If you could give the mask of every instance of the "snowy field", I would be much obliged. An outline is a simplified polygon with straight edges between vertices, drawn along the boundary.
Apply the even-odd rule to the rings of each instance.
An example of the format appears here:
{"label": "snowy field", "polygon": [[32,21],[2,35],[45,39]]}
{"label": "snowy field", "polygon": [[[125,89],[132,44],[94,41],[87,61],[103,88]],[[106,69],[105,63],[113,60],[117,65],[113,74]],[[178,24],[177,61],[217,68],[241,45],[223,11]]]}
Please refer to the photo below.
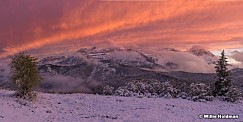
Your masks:
{"label": "snowy field", "polygon": [[[39,93],[38,99],[33,103],[29,103],[25,101],[18,100],[18,99],[13,97],[13,91],[4,90],[0,90],[0,122],[69,122],[206,122],[232,122],[243,122],[243,102],[241,101],[234,103],[230,103],[214,100],[216,101],[203,103],[204,102],[193,102],[188,100],[178,99],[147,98],[139,98],[107,96],[94,95],[84,94],[63,94],[65,95],[55,94]],[[222,114],[239,115],[239,119],[200,119],[198,114]]]}

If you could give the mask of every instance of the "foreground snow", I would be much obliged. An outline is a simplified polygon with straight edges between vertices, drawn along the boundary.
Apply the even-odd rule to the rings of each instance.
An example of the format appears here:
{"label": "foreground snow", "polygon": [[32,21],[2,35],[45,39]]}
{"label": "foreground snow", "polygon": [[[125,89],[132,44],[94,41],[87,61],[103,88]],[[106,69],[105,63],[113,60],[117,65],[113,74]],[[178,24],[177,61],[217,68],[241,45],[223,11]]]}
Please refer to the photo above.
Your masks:
{"label": "foreground snow", "polygon": [[[39,93],[38,99],[33,103],[28,102],[19,100],[13,97],[14,91],[0,90],[0,122],[45,122],[49,121],[54,122],[88,122],[92,121],[97,122],[109,122],[113,121],[118,122],[167,122],[194,122],[207,121],[211,122],[220,121],[243,121],[243,102],[234,103],[230,103],[218,101],[203,103],[180,99],[173,99],[151,98],[134,98],[124,97],[104,96],[84,94],[67,94],[63,95],[59,94],[55,94]],[[208,119],[199,119],[198,114],[224,114],[239,115],[240,119],[216,119],[212,120]]]}

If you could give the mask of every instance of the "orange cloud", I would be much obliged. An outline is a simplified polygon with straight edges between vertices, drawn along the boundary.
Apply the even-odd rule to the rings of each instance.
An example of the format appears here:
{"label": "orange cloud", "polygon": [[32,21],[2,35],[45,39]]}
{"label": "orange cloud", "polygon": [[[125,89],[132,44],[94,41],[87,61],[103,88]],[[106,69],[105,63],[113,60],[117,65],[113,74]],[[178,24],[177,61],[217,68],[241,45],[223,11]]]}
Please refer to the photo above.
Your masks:
{"label": "orange cloud", "polygon": [[[42,2],[35,0],[25,0],[21,2],[15,2],[1,1],[4,6],[0,8],[0,14],[4,19],[0,20],[1,25],[0,34],[0,47],[2,51],[1,56],[10,55],[22,51],[39,48],[49,45],[54,45],[58,43],[67,43],[77,39],[84,42],[83,39],[88,37],[90,42],[85,42],[88,44],[98,44],[98,40],[111,40],[116,43],[123,46],[140,45],[158,46],[159,43],[165,46],[175,46],[183,49],[195,44],[204,44],[213,48],[232,48],[239,47],[239,42],[232,41],[231,38],[242,37],[243,27],[243,15],[239,12],[243,6],[243,2],[213,1],[195,0],[155,1],[151,2],[145,1],[122,1],[124,2],[82,0],[84,1],[74,0],[70,1],[62,0],[53,0]],[[220,42],[231,43],[231,46],[222,44],[220,47]],[[76,41],[75,43],[80,43]]]}

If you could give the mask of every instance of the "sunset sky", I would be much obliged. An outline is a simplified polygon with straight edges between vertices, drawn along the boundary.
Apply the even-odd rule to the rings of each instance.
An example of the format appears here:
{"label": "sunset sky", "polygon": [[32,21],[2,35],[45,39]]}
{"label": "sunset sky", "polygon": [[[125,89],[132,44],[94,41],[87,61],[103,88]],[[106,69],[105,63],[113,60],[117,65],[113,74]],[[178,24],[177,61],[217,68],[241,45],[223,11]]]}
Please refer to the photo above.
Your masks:
{"label": "sunset sky", "polygon": [[234,50],[238,49],[237,55],[243,54],[240,50],[243,46],[243,1],[239,0],[212,0],[208,1],[204,0],[158,0],[154,1],[136,0],[97,1],[87,0],[0,0],[0,57],[2,57],[23,51],[38,51],[49,50],[53,51],[63,49],[72,49],[92,46],[111,47],[109,46],[128,47],[130,48],[135,47],[139,48],[150,47],[155,47],[160,48],[167,47],[171,47],[183,50],[187,50],[194,45],[200,45],[214,52],[224,49]]}

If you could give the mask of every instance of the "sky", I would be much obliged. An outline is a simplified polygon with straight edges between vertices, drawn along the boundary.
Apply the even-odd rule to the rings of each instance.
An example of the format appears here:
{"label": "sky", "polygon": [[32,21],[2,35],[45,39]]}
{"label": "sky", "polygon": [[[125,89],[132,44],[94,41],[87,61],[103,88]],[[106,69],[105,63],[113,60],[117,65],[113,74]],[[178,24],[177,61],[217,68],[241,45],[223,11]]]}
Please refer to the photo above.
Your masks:
{"label": "sky", "polygon": [[243,1],[239,0],[174,0],[155,0],[151,1],[141,0],[108,0],[106,1],[82,0],[0,0],[0,57],[11,55],[23,51],[31,51],[40,53],[44,51],[55,52],[66,49],[73,50],[83,47],[89,47],[93,46],[102,47],[118,47],[139,48],[156,47],[158,48],[171,47],[183,50],[186,50],[195,45],[201,45],[211,51],[216,53],[224,49],[232,51],[228,53],[236,60],[242,61],[243,33]]}

